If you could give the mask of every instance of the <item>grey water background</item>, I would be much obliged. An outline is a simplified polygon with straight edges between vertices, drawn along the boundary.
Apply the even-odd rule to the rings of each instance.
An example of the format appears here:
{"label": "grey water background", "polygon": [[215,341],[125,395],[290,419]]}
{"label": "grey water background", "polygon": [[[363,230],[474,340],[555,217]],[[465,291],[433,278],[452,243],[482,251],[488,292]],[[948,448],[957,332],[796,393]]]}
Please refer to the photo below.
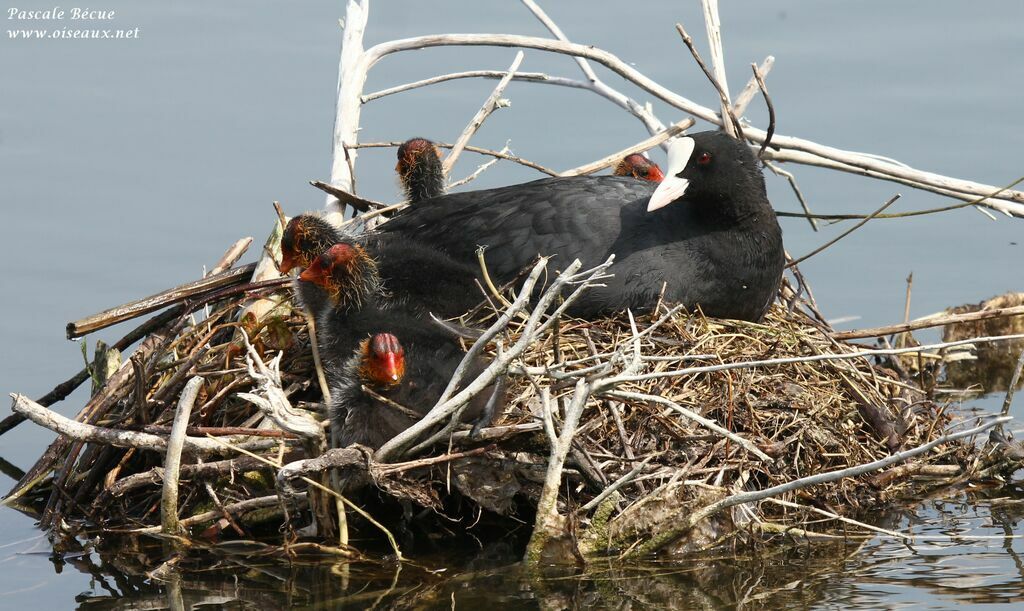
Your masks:
{"label": "grey water background", "polygon": [[[44,9],[43,2],[5,3],[0,31],[0,199],[3,203],[0,389],[39,397],[81,367],[80,345],[63,339],[66,322],[198,277],[236,238],[253,235],[252,261],[273,221],[271,201],[278,199],[289,214],[322,207],[323,197],[306,182],[329,176],[342,2],[196,1],[105,1],[89,8],[117,11],[115,19],[101,25],[7,20],[7,8]],[[1023,175],[1024,2],[906,2],[819,3],[811,2],[727,2],[720,8],[731,90],[736,91],[749,79],[749,64],[774,54],[777,62],[767,81],[778,115],[778,132],[852,150],[882,153],[921,169],[1002,186]],[[860,317],[845,326],[884,324],[902,319],[905,277],[914,272],[912,317],[1024,287],[1024,222],[964,209],[935,216],[873,222],[802,266],[827,317]],[[821,598],[808,604],[872,607],[921,602],[933,607],[965,606],[980,587],[995,600],[1017,600],[1024,589],[1013,540],[977,540],[908,555],[883,542],[875,547],[883,563],[856,562],[829,575]],[[513,105],[492,115],[472,143],[499,150],[507,140],[515,153],[558,170],[573,167],[638,141],[648,135],[638,121],[594,94],[536,84],[512,82],[505,94]],[[714,108],[717,98],[672,28],[681,20],[703,50],[705,35],[698,2],[658,0],[629,4],[550,0],[544,6],[574,41],[603,47],[670,89]],[[365,44],[438,32],[500,32],[547,36],[547,31],[516,1],[402,1],[373,3]],[[495,81],[462,80],[376,101],[364,108],[362,141],[400,140],[416,134],[452,142],[491,90]],[[0,508],[0,608],[72,608],[75,595],[91,589],[89,577],[69,569],[57,576],[29,518]],[[870,212],[897,191],[904,195],[892,212],[946,205],[950,200],[888,183],[790,164],[816,213]],[[427,50],[387,57],[371,71],[367,91],[463,69],[505,69],[515,49],[457,48]],[[360,194],[387,202],[399,199],[392,148],[362,151],[357,170]],[[5,29],[140,28],[139,40],[11,40]],[[25,423],[0,439],[0,455],[25,469],[53,437]],[[803,219],[783,219],[787,249],[799,256],[849,227],[839,223],[814,234]],[[528,50],[521,70],[580,77],[571,59]],[[534,179],[537,173],[503,162],[467,187],[482,188]],[[799,210],[785,181],[767,176],[776,209]],[[990,523],[989,507],[979,506],[952,513],[983,529]],[[643,102],[652,98],[598,68],[605,80]],[[86,399],[81,390],[55,409],[71,416]],[[453,176],[469,174],[484,159],[466,153]],[[666,124],[683,117],[655,100],[654,108]],[[756,99],[747,116],[764,127],[763,104]],[[938,563],[950,587],[930,587]],[[126,330],[119,327],[95,335],[113,342]]]}

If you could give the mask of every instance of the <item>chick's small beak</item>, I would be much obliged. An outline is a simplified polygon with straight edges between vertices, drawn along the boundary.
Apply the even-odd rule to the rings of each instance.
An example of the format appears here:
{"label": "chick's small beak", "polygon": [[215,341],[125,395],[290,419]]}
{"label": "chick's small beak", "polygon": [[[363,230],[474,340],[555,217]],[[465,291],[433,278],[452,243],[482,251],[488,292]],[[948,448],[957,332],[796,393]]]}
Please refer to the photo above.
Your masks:
{"label": "chick's small beak", "polygon": [[397,382],[400,378],[400,371],[399,360],[396,354],[392,352],[388,352],[384,357],[385,363],[385,372],[392,381]]}
{"label": "chick's small beak", "polygon": [[288,274],[292,268],[293,268],[297,265],[289,253],[283,253],[281,261],[278,267],[279,272],[283,274]]}
{"label": "chick's small beak", "polygon": [[646,178],[648,180],[654,182],[662,182],[665,177],[659,166],[654,165],[650,169]]}

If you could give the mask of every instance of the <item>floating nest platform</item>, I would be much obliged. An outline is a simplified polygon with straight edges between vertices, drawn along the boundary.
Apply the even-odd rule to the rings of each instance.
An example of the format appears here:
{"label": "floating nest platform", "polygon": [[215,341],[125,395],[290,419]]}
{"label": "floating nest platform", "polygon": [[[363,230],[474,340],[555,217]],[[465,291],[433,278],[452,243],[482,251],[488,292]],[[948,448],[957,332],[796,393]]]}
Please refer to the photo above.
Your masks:
{"label": "floating nest platform", "polygon": [[[474,438],[462,424],[414,455],[381,456],[361,447],[327,450],[238,393],[267,394],[268,385],[281,389],[296,417],[314,421],[322,432],[326,418],[304,315],[292,309],[289,287],[281,281],[241,285],[187,301],[145,323],[135,334],[143,341],[123,363],[115,351],[98,350],[90,375],[95,380],[93,398],[75,419],[65,419],[20,395],[15,397],[15,410],[61,434],[11,493],[7,502],[39,518],[61,550],[83,536],[112,545],[128,535],[165,535],[193,546],[257,541],[266,554],[324,553],[367,557],[404,546],[404,533],[419,532],[419,541],[459,536],[484,541],[532,531],[527,557],[537,562],[564,561],[599,555],[682,554],[726,545],[763,544],[776,536],[825,538],[875,533],[849,517],[944,486],[994,479],[1014,467],[1006,452],[983,450],[963,431],[978,424],[936,398],[935,368],[911,372],[885,350],[864,356],[874,346],[835,340],[829,326],[787,288],[762,323],[714,319],[661,304],[654,313],[587,321],[544,314],[531,329],[530,306],[513,313],[495,297],[459,322],[475,328],[502,327],[485,349],[495,359],[532,332],[522,353],[507,363],[507,406],[500,420]],[[184,390],[192,406],[178,472],[174,520],[168,525],[168,442]],[[344,503],[325,490],[347,481]],[[916,348],[939,363],[946,351]]]}

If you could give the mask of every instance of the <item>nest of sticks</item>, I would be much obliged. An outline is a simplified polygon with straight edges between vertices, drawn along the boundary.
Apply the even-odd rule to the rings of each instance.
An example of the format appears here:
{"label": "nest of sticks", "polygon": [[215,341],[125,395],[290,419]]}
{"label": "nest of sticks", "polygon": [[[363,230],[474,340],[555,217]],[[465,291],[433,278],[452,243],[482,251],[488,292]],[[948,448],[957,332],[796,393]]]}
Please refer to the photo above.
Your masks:
{"label": "nest of sticks", "polygon": [[[126,534],[160,534],[198,546],[233,540],[259,541],[275,553],[294,553],[303,548],[355,557],[387,541],[401,558],[397,533],[407,529],[410,514],[425,531],[498,538],[533,522],[526,558],[535,562],[564,561],[611,553],[637,557],[655,552],[680,554],[722,545],[768,541],[774,533],[828,538],[855,526],[868,533],[872,528],[850,518],[866,510],[938,487],[994,478],[1019,464],[1019,452],[981,450],[968,438],[1005,421],[969,422],[934,398],[934,376],[907,373],[895,355],[926,353],[941,360],[949,345],[878,349],[839,340],[813,307],[785,282],[779,300],[762,323],[712,319],[661,303],[653,313],[583,321],[563,315],[574,297],[615,269],[609,263],[581,272],[577,263],[555,276],[540,260],[517,290],[491,291],[482,305],[459,322],[487,330],[468,350],[487,354],[493,366],[444,396],[425,418],[377,451],[359,447],[327,449],[324,434],[324,408],[305,317],[293,308],[285,281],[236,284],[191,297],[130,333],[125,345],[143,339],[131,357],[121,362],[115,350],[99,350],[87,375],[94,378],[93,397],[74,420],[63,417],[21,395],[15,395],[14,411],[61,434],[5,500],[37,517],[61,547],[82,536],[111,543]],[[484,388],[499,375],[506,377],[508,403],[501,420],[474,437],[455,417],[475,388]],[[335,491],[340,473],[349,484],[341,496]]]}

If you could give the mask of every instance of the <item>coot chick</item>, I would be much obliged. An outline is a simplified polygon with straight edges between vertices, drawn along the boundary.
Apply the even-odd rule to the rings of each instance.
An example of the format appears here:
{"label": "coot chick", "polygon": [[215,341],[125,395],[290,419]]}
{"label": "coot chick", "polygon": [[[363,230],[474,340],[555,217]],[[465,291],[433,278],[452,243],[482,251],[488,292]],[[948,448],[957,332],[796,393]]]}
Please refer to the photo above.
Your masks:
{"label": "coot chick", "polygon": [[[356,351],[346,362],[337,383],[332,386],[332,401],[329,407],[332,444],[336,447],[346,447],[356,442],[377,449],[390,439],[412,425],[435,405],[465,354],[452,340],[428,327],[411,325],[406,321],[391,320],[388,325],[394,332],[381,332],[361,341]],[[489,424],[503,399],[503,390],[484,389],[466,408],[459,419],[464,422],[478,421],[477,426]],[[475,362],[467,374],[466,381],[474,379],[485,367],[484,362]],[[375,393],[409,410],[408,412],[373,397],[363,389],[364,385]],[[401,343],[394,333],[401,334]]]}
{"label": "coot chick", "polygon": [[311,295],[317,307],[310,309],[317,327],[317,341],[329,380],[333,379],[360,340],[378,329],[374,326],[386,318],[387,301],[383,299],[380,279],[376,264],[360,244],[349,242],[342,242],[332,246],[310,263],[296,279],[297,292],[305,298]]}
{"label": "coot chick", "polygon": [[613,175],[618,176],[631,176],[638,179],[659,183],[664,179],[664,174],[658,165],[649,159],[638,153],[634,153],[623,158],[613,171]]}
{"label": "coot chick", "polygon": [[424,200],[444,195],[446,189],[440,151],[431,141],[423,138],[413,138],[406,141],[399,147],[397,152],[398,162],[395,169],[398,174],[409,204],[415,204]]}
{"label": "coot chick", "polygon": [[[387,289],[378,264],[360,244],[349,242],[342,242],[334,245],[312,262],[299,276],[300,291],[317,294],[316,300],[326,306],[314,312],[319,347],[330,379],[348,357],[360,340],[368,336],[398,328],[406,335],[427,334],[436,342],[444,341],[454,345],[456,338],[453,332],[430,321],[424,308],[427,300],[419,301],[417,295],[396,295],[397,291]],[[423,276],[407,285],[424,288],[435,286],[442,292],[435,296],[435,314],[457,303],[461,314],[480,299],[458,294],[448,297],[443,293],[454,285],[441,277]],[[422,274],[437,273],[442,276],[451,270],[430,271],[421,269]]]}
{"label": "coot chick", "polygon": [[[340,243],[359,249],[359,253],[339,251],[351,265],[361,265],[364,271],[371,271],[366,267],[371,261],[376,284],[372,290],[386,293],[386,303],[381,303],[382,307],[399,307],[416,314],[432,313],[441,318],[449,318],[463,314],[483,300],[475,281],[480,267],[476,262],[460,263],[429,245],[400,236],[382,236],[371,240],[367,245],[368,250],[319,216],[305,214],[294,217],[286,226],[282,239],[282,262],[279,268],[284,274],[293,267],[307,268],[333,245]],[[300,303],[315,314],[330,306],[323,301],[324,291],[317,289],[316,283],[295,282],[295,292]],[[350,268],[341,266],[339,273]]]}
{"label": "coot chick", "polygon": [[282,260],[278,267],[279,271],[283,274],[287,274],[292,268],[298,267],[305,268],[317,257],[333,245],[343,240],[344,234],[336,227],[325,219],[314,214],[303,214],[292,218],[285,227],[281,240]]}
{"label": "coot chick", "polygon": [[511,280],[538,254],[556,255],[555,266],[565,266],[578,257],[586,267],[597,265],[615,253],[614,278],[584,293],[571,311],[585,318],[626,309],[643,310],[654,307],[665,284],[664,299],[691,307],[700,306],[708,316],[760,321],[778,290],[784,261],[781,231],[767,198],[763,176],[749,146],[720,132],[704,132],[676,140],[670,148],[667,178],[659,184],[616,176],[550,178],[502,188],[453,194],[432,200],[429,206],[410,207],[378,228],[382,235],[396,235],[429,243],[461,262],[472,262],[478,245],[486,245],[489,270],[499,283]]}

